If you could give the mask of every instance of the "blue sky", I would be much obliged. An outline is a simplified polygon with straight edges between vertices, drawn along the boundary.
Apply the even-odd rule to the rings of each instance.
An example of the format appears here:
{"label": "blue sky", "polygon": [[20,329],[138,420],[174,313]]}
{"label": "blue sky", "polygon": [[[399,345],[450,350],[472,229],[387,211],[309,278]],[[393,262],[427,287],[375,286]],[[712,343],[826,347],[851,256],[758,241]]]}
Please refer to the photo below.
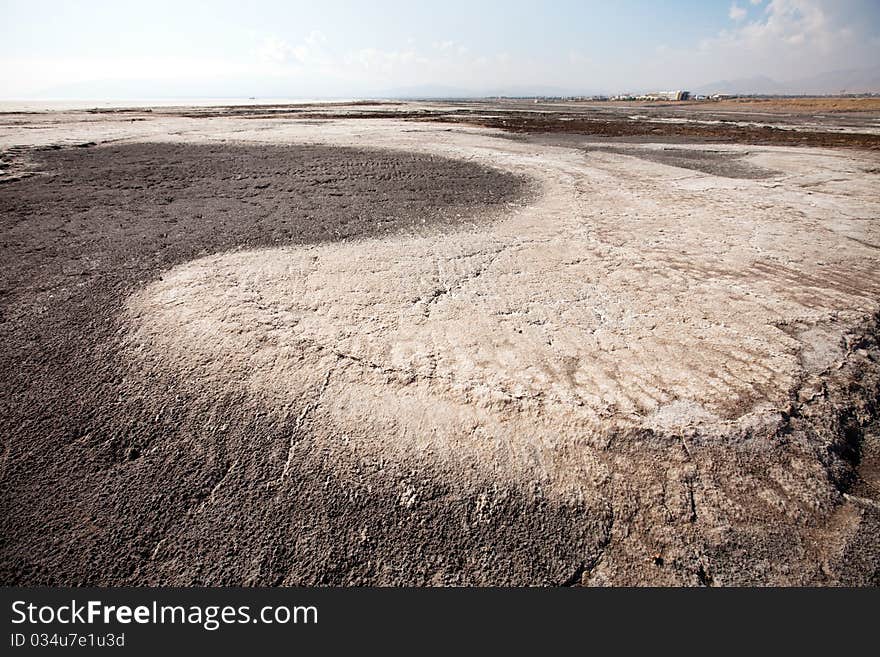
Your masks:
{"label": "blue sky", "polygon": [[876,0],[707,0],[590,2],[586,1],[407,1],[341,2],[337,0],[240,2],[96,1],[65,2],[0,0],[0,96],[7,98],[43,96],[115,97],[208,96],[274,96],[295,97],[372,95],[432,87],[487,93],[499,90],[551,88],[575,93],[697,86],[715,80],[765,75],[786,80],[834,69],[869,67],[880,61],[880,3]]}

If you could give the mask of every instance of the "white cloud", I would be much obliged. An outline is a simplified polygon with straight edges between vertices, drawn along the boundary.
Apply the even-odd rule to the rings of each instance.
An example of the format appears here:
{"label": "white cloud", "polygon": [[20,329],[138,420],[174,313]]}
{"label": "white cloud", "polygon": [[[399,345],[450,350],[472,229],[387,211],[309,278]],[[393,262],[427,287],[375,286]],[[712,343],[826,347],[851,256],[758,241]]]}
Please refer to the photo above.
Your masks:
{"label": "white cloud", "polygon": [[256,50],[257,57],[262,61],[276,64],[285,62],[291,54],[293,50],[289,44],[283,40],[274,36],[269,36],[264,38]]}
{"label": "white cloud", "polygon": [[730,17],[736,21],[731,27],[699,41],[694,47],[678,45],[645,66],[645,75],[667,76],[668,84],[701,84],[717,80],[764,76],[783,82],[833,70],[865,68],[880,60],[880,50],[877,43],[878,26],[865,22],[860,4],[854,0],[768,0],[758,15],[749,18],[741,3],[731,5]]}
{"label": "white cloud", "polygon": [[308,45],[315,46],[325,43],[327,40],[326,36],[319,30],[312,30],[309,34],[305,39],[305,43]]}
{"label": "white cloud", "polygon": [[[523,61],[507,52],[474,52],[470,46],[450,39],[438,40],[422,48],[410,36],[400,48],[384,48],[377,45],[346,50],[335,49],[324,34],[313,30],[297,45],[287,42],[273,35],[264,37],[253,52],[262,72],[280,79],[320,75],[325,83],[335,85],[340,89],[369,87],[384,90],[432,85],[478,89],[482,86],[512,85],[547,82],[547,74],[537,71],[539,65]],[[573,52],[559,55],[560,70],[579,70],[590,63],[582,53]],[[561,83],[564,72],[555,81]]]}
{"label": "white cloud", "polygon": [[345,62],[348,66],[359,66],[365,71],[387,75],[391,75],[402,68],[423,63],[425,60],[419,58],[415,50],[393,50],[389,51],[375,48],[364,48],[355,53],[346,55]]}
{"label": "white cloud", "polygon": [[844,47],[848,45],[843,39],[848,35],[847,26],[835,24],[832,15],[826,10],[825,3],[814,0],[771,0],[768,6],[763,20],[756,20],[730,31],[723,31],[715,38],[708,41],[709,45],[716,47],[740,47],[746,52],[770,54],[785,50],[785,45],[808,45],[820,52],[827,52],[837,47]]}
{"label": "white cloud", "polygon": [[317,30],[313,30],[299,43],[292,45],[286,41],[274,35],[264,37],[255,50],[255,54],[258,61],[275,68],[282,67],[289,64],[310,65],[319,64],[327,60],[322,45],[327,41],[327,37],[321,32]]}
{"label": "white cloud", "polygon": [[747,10],[734,2],[730,7],[728,14],[731,19],[735,21],[740,21],[744,19],[747,14]]}

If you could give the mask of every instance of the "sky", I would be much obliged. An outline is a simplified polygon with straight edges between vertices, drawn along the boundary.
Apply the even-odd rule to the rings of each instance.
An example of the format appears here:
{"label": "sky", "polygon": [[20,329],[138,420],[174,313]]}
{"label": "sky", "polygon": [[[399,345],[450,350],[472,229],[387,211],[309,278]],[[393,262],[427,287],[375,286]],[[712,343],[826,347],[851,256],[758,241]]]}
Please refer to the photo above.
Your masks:
{"label": "sky", "polygon": [[693,88],[719,80],[766,76],[783,82],[833,70],[875,67],[880,61],[880,0],[673,0],[669,1],[505,0],[372,0],[368,2],[269,0],[194,2],[183,0],[96,1],[0,0],[0,99],[65,98],[261,97],[302,98],[474,93],[614,93],[628,91]]}

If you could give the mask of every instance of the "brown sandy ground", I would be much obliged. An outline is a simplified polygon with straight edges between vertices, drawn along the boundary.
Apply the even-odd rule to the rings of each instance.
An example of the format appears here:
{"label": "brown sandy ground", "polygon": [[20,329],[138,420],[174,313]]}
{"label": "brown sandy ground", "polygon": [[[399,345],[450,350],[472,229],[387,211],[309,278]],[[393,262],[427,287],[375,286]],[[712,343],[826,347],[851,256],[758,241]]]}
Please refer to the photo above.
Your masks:
{"label": "brown sandy ground", "polygon": [[870,112],[875,113],[880,112],[880,98],[876,97],[803,97],[801,98],[743,98],[720,101],[712,104],[714,109],[732,109],[740,111],[777,112],[787,113],[798,112],[812,114],[826,112]]}

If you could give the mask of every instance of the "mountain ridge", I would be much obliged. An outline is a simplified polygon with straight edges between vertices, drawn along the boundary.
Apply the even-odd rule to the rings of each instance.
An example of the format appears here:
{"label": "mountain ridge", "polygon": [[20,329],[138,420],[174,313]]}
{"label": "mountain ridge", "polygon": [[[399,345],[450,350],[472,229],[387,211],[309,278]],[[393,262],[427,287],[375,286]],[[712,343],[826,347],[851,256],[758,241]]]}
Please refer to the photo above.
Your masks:
{"label": "mountain ridge", "polygon": [[785,82],[780,82],[763,75],[714,82],[696,87],[691,91],[700,94],[711,94],[715,93],[736,94],[794,95],[809,94],[827,95],[842,94],[880,93],[880,66],[859,69],[847,69],[824,72],[811,76]]}

